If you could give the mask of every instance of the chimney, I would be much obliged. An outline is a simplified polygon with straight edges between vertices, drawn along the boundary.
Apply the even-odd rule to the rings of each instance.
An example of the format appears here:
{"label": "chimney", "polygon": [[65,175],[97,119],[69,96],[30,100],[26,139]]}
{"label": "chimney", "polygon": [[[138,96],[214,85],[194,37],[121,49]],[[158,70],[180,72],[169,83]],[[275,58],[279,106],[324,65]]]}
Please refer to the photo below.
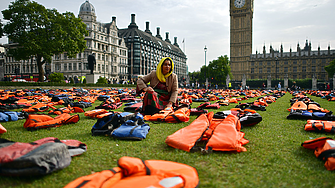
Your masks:
{"label": "chimney", "polygon": [[134,28],[138,28],[138,27],[135,22],[135,14],[131,14],[131,22],[129,26],[128,27],[129,29]]}
{"label": "chimney", "polygon": [[112,18],[112,22],[116,22],[116,17],[114,15]]}
{"label": "chimney", "polygon": [[171,41],[169,39],[169,32],[166,32],[166,37],[165,41],[171,43]]}
{"label": "chimney", "polygon": [[160,39],[162,39],[162,38],[160,34],[160,27],[157,27],[157,33],[156,37]]}
{"label": "chimney", "polygon": [[178,43],[177,42],[177,37],[174,37],[174,45],[178,47],[179,47]]}
{"label": "chimney", "polygon": [[151,35],[152,35],[152,34],[149,28],[149,22],[147,20],[146,24],[146,28],[145,32]]}

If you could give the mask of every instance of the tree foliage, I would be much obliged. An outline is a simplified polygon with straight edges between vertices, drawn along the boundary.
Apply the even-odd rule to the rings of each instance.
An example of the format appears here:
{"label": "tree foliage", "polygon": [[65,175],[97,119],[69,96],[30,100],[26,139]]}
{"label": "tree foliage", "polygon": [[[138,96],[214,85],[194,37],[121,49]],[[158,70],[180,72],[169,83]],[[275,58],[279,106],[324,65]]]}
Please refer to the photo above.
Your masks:
{"label": "tree foliage", "polygon": [[57,72],[50,74],[49,76],[49,80],[52,82],[58,82],[59,83],[60,82],[64,82],[64,78],[63,73],[55,73]]}
{"label": "tree foliage", "polygon": [[330,78],[332,78],[335,73],[335,59],[332,61],[331,61],[329,65],[324,67],[325,70],[327,71],[329,79]]}
{"label": "tree foliage", "polygon": [[59,13],[56,9],[47,9],[42,5],[41,5],[36,2],[28,0],[16,0],[9,5],[8,9],[2,10],[3,19],[7,21],[3,28],[3,32],[5,36],[16,45],[15,48],[10,48],[8,54],[12,55],[17,60],[26,60],[33,56],[36,58],[39,74],[39,81],[43,81],[44,71],[42,66],[46,61],[51,63],[52,55],[67,52],[67,56],[72,57],[81,52],[86,48],[86,43],[83,36],[87,34],[86,26],[80,18],[76,18],[72,12]]}
{"label": "tree foliage", "polygon": [[108,83],[106,78],[104,77],[100,77],[97,81],[98,84],[107,84]]}
{"label": "tree foliage", "polygon": [[230,62],[227,56],[228,55],[222,56],[221,56],[216,60],[211,61],[207,67],[205,65],[200,68],[200,72],[197,72],[189,73],[190,81],[193,82],[205,83],[206,79],[206,77],[208,78],[208,82],[211,82],[213,86],[213,84],[225,85],[227,75],[229,75],[231,79],[232,77],[230,65]]}

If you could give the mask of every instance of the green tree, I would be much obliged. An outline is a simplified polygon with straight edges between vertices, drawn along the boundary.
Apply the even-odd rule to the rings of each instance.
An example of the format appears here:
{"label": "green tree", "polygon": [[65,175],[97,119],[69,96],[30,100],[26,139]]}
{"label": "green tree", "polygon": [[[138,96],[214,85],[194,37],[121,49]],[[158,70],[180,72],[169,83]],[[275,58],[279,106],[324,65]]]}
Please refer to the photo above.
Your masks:
{"label": "green tree", "polygon": [[221,56],[216,60],[211,61],[213,62],[209,62],[209,64],[207,68],[207,75],[209,82],[212,82],[212,84],[224,84],[225,86],[225,83],[227,75],[229,75],[231,79],[232,77],[230,65],[230,62],[226,54],[225,56]]}
{"label": "green tree", "polygon": [[97,81],[98,84],[107,84],[107,79],[103,77],[100,77]]}
{"label": "green tree", "polygon": [[52,55],[67,52],[67,56],[72,57],[81,52],[86,48],[86,42],[83,36],[88,34],[85,25],[80,18],[76,18],[72,12],[60,13],[55,9],[47,9],[42,5],[41,5],[36,2],[28,0],[16,0],[9,5],[8,9],[2,10],[3,19],[7,21],[3,28],[3,32],[5,36],[16,45],[14,48],[10,48],[8,53],[17,60],[26,60],[33,56],[36,58],[39,74],[39,81],[43,81],[44,71],[42,65],[47,62],[51,62]]}
{"label": "green tree", "polygon": [[329,79],[330,78],[332,78],[335,73],[335,59],[332,61],[331,61],[329,65],[324,67],[325,70],[327,71]]}
{"label": "green tree", "polygon": [[55,72],[49,75],[49,80],[52,82],[64,82],[64,78],[63,73],[57,73]]}

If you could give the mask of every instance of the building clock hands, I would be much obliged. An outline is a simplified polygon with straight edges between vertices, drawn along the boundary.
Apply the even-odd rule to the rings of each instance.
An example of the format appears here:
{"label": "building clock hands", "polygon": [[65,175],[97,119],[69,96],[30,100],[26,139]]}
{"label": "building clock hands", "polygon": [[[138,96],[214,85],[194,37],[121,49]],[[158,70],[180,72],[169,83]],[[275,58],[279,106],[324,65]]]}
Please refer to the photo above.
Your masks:
{"label": "building clock hands", "polygon": [[242,8],[244,6],[245,2],[245,0],[235,0],[234,2],[234,6],[237,8]]}

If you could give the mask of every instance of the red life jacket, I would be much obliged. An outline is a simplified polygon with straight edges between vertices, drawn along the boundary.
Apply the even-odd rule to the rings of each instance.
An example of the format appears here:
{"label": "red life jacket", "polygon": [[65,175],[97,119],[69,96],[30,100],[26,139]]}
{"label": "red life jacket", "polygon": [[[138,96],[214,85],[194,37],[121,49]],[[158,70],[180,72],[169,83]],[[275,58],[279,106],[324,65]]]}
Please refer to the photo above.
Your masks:
{"label": "red life jacket", "polygon": [[146,160],[144,161],[138,158],[128,157],[121,157],[118,161],[118,166],[112,169],[94,173],[86,176],[80,177],[66,185],[64,188],[101,188],[99,187],[105,188],[109,187],[118,188],[130,187],[143,188],[167,188],[165,187],[174,188],[193,188],[198,187],[199,183],[198,173],[195,168],[192,167],[185,164],[169,161],[157,160]]}

